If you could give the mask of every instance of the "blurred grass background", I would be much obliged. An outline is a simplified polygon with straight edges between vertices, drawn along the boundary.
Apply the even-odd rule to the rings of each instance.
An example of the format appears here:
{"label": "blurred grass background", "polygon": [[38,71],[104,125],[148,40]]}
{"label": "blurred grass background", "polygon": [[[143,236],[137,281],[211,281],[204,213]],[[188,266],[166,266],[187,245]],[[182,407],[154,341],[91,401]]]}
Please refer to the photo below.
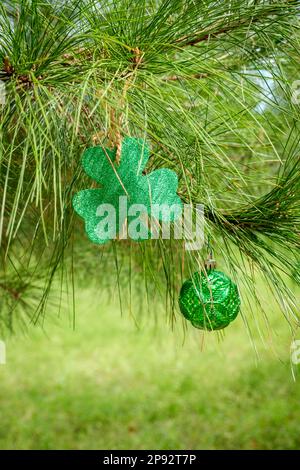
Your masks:
{"label": "blurred grass background", "polygon": [[137,323],[127,314],[121,316],[118,304],[108,300],[104,294],[93,288],[78,290],[76,321],[75,331],[72,326],[72,319],[64,312],[54,319],[49,315],[43,330],[33,326],[24,334],[19,334],[7,340],[7,364],[0,367],[0,449],[266,449],[297,449],[300,445],[300,383],[296,366],[296,381],[293,380],[290,362],[291,333],[278,308],[266,297],[266,302],[270,324],[262,342],[254,322],[249,319],[255,347],[250,340],[241,316],[225,331],[225,337],[220,339],[215,333],[204,334],[191,328],[184,334],[180,320],[173,330],[167,325],[161,307],[153,304],[153,311],[157,311],[157,321],[145,315]]}

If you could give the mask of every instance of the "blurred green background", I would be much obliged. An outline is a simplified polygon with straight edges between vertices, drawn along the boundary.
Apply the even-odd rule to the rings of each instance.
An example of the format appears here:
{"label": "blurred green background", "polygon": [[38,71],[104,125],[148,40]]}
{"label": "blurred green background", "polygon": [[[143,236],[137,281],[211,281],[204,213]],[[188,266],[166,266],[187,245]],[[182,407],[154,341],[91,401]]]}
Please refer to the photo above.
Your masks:
{"label": "blurred green background", "polygon": [[167,323],[161,306],[152,305],[157,317],[144,315],[136,322],[128,313],[121,316],[117,300],[115,304],[94,288],[77,290],[77,309],[75,330],[65,308],[58,317],[49,315],[43,329],[32,326],[26,333],[16,335],[7,340],[7,364],[0,366],[0,449],[7,449],[282,449],[294,449],[300,446],[300,383],[297,379],[299,365],[294,367],[296,381],[294,381],[290,361],[291,333],[279,310],[269,299],[265,299],[270,324],[265,329],[263,316],[256,312],[255,318],[246,310],[253,339],[253,343],[241,316],[226,330],[223,338],[213,333],[206,333],[190,328],[184,333],[179,315],[174,330]]}

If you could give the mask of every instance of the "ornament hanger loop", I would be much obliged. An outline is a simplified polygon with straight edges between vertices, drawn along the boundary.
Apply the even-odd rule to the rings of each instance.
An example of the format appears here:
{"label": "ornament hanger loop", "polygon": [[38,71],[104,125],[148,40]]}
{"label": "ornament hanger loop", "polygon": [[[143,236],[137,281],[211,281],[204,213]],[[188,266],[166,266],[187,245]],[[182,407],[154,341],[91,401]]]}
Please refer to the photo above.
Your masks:
{"label": "ornament hanger loop", "polygon": [[214,254],[212,245],[211,244],[211,239],[210,235],[208,235],[207,246],[207,257],[205,263],[205,267],[206,271],[210,271],[211,270],[216,269],[217,264],[214,258]]}

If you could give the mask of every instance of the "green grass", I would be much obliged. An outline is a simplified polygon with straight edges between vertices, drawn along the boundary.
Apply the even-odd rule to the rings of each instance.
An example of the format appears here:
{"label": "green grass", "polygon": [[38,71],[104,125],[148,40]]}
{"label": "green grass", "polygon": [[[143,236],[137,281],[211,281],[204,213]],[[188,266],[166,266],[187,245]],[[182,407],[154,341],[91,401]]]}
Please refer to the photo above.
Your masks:
{"label": "green grass", "polygon": [[155,324],[143,316],[139,330],[130,316],[121,317],[117,305],[108,304],[106,300],[91,289],[79,291],[76,328],[74,332],[66,314],[45,325],[45,331],[32,327],[26,335],[13,337],[7,343],[7,364],[0,367],[0,449],[110,449],[229,449],[292,449],[300,447],[300,381],[293,382],[289,360],[290,335],[286,323],[274,306],[269,303],[268,307],[273,333],[267,328],[264,346],[254,328],[253,333],[260,356],[258,361],[241,317],[226,330],[225,338],[219,341],[217,335],[209,333],[204,336],[198,331],[189,328],[185,338],[179,321],[174,332],[161,320]]}

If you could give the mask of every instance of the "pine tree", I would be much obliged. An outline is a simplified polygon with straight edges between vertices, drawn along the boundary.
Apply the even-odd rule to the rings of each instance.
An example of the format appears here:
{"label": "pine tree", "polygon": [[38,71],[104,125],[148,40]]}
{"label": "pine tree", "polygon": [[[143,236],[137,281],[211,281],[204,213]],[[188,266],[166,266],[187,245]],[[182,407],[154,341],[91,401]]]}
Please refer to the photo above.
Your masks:
{"label": "pine tree", "polygon": [[95,145],[118,149],[126,135],[141,138],[149,143],[152,152],[146,172],[165,167],[177,172],[179,183],[178,193],[184,203],[204,204],[206,238],[219,263],[241,288],[244,304],[260,305],[262,314],[268,313],[256,290],[256,279],[262,276],[271,294],[277,298],[287,319],[293,325],[298,323],[296,298],[291,291],[291,282],[300,282],[294,267],[300,262],[300,211],[299,106],[293,96],[293,82],[298,79],[299,29],[299,1],[245,0],[11,0],[2,2],[0,8],[0,79],[5,87],[5,104],[0,105],[1,148],[0,153],[0,240],[1,244],[0,291],[0,329],[12,329],[21,322],[43,318],[48,300],[60,298],[66,284],[72,288],[87,279],[94,280],[101,289],[115,289],[115,275],[122,304],[128,296],[131,307],[150,304],[154,295],[162,296],[166,303],[166,311],[172,320],[176,319],[177,297],[182,280],[192,272],[201,269],[206,257],[207,245],[200,251],[185,252],[182,240],[114,241],[102,246],[93,245],[85,235],[82,220],[73,213],[72,198],[77,191],[94,186],[79,164],[84,150]]}

